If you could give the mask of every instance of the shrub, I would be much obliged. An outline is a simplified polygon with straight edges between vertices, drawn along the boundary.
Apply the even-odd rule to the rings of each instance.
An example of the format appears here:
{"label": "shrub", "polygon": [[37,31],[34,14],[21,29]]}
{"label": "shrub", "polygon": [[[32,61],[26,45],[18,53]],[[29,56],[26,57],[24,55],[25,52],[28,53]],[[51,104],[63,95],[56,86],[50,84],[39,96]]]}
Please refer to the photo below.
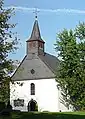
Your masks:
{"label": "shrub", "polygon": [[12,110],[12,106],[10,105],[10,101],[8,101],[8,103],[6,107],[7,109],[11,111]]}
{"label": "shrub", "polygon": [[36,111],[38,111],[38,105],[36,103],[35,110]]}
{"label": "shrub", "polygon": [[6,108],[5,102],[0,102],[0,112],[4,109]]}

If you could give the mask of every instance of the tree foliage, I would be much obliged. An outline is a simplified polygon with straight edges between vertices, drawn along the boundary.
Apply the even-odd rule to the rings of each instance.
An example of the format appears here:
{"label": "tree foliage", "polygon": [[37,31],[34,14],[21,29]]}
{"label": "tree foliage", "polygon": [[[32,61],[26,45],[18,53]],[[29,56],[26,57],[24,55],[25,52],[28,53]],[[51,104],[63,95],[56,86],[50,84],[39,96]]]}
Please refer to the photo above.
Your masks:
{"label": "tree foliage", "polygon": [[10,24],[9,22],[11,18],[12,15],[14,14],[13,9],[4,9],[4,1],[2,0],[0,0],[0,101],[4,101],[7,102],[9,98],[9,86],[10,76],[8,75],[10,71],[10,74],[13,70],[13,63],[12,59],[9,59],[8,57],[9,53],[10,53],[16,49],[16,46],[18,42],[18,40],[16,36],[17,36],[16,34],[12,33],[12,30],[15,26],[15,24]]}
{"label": "tree foliage", "polygon": [[68,30],[64,29],[63,31],[58,34],[57,35],[56,45],[56,49],[58,53],[59,58],[61,59],[60,61],[60,65],[59,74],[57,76],[56,80],[58,81],[60,88],[62,92],[63,98],[62,100],[63,102],[66,106],[73,105],[74,109],[77,110],[85,110],[85,23],[79,23],[79,25],[73,30]]}

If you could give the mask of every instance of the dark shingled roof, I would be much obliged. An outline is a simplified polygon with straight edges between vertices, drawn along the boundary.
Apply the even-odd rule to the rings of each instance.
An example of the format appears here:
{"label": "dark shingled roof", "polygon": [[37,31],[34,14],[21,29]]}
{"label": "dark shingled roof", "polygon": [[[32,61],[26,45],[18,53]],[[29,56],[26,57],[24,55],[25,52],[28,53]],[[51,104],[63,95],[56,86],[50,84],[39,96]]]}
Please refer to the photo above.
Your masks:
{"label": "dark shingled roof", "polygon": [[[12,80],[18,81],[23,80],[32,80],[41,79],[45,79],[52,78],[56,76],[55,74],[57,73],[57,69],[59,68],[59,61],[56,57],[51,55],[47,53],[43,54],[45,55],[39,55],[35,56],[37,55],[34,56],[26,55],[24,59],[23,59],[21,63],[15,72],[12,77]],[[33,74],[31,74],[31,71],[32,69],[36,72]]]}
{"label": "dark shingled roof", "polygon": [[35,20],[33,27],[33,28],[30,39],[27,41],[29,42],[33,40],[39,40],[43,42],[44,42],[41,37],[40,31],[38,23],[38,20]]}
{"label": "dark shingled roof", "polygon": [[59,61],[57,57],[47,53],[43,54],[45,55],[39,55],[40,59],[48,66],[53,73],[56,73],[57,69],[58,71],[59,65]]}

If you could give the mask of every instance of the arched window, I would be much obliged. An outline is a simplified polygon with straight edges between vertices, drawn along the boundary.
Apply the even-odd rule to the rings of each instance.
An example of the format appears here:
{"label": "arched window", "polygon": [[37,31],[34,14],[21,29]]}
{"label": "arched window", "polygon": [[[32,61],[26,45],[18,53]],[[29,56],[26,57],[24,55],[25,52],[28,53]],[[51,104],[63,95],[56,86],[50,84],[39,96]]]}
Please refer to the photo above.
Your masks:
{"label": "arched window", "polygon": [[32,82],[30,86],[32,87],[30,87],[31,91],[31,95],[35,95],[35,84],[33,83]]}

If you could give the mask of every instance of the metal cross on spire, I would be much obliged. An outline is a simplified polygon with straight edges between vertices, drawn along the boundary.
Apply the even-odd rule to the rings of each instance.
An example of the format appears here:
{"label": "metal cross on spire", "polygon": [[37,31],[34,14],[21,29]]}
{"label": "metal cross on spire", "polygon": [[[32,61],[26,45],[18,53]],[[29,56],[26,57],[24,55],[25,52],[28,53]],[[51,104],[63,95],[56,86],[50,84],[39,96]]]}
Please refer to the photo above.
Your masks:
{"label": "metal cross on spire", "polygon": [[39,11],[36,7],[33,13],[35,14],[35,18],[37,21],[37,16],[40,11]]}

